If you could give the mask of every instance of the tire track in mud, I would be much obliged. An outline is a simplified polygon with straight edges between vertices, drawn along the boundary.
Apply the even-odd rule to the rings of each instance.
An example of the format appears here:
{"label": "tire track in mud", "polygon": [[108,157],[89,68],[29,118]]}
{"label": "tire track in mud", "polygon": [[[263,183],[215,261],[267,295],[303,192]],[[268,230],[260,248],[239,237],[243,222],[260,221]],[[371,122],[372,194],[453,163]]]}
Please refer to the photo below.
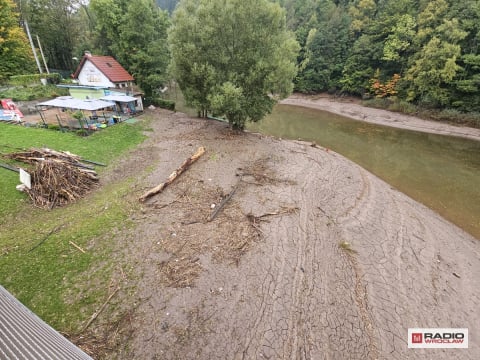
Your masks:
{"label": "tire track in mud", "polygon": [[[400,193],[389,188],[377,178],[363,170],[359,169],[363,174],[362,179],[369,182],[374,191],[367,192],[357,204],[347,213],[337,217],[338,225],[342,228],[344,236],[358,253],[358,264],[365,271],[364,280],[366,284],[368,300],[375,327],[375,337],[378,341],[380,358],[403,359],[408,358],[421,359],[427,356],[433,356],[439,359],[456,358],[473,359],[478,357],[478,345],[462,354],[448,355],[442,350],[408,350],[406,334],[409,327],[464,327],[477,328],[478,321],[473,321],[460,309],[452,310],[460,299],[463,306],[469,309],[478,307],[478,278],[472,282],[477,284],[463,287],[452,275],[452,271],[445,271],[445,264],[453,263],[465,274],[476,268],[471,264],[475,262],[479,270],[479,260],[472,260],[478,252],[478,244],[465,239],[470,237],[429,210]],[[460,257],[454,251],[456,239],[464,239],[461,243],[474,252],[471,254],[463,250]],[[464,266],[464,258],[469,258],[470,266]]]}
{"label": "tire track in mud", "polygon": [[[355,289],[358,279],[348,257],[339,250],[337,232],[335,228],[329,229],[330,220],[316,207],[332,195],[332,191],[322,192],[325,187],[325,176],[332,170],[325,159],[320,158],[317,153],[305,167],[288,166],[290,176],[299,182],[300,191],[290,189],[289,197],[298,201],[297,205],[300,209],[297,214],[282,219],[268,227],[272,235],[270,241],[278,244],[272,250],[271,258],[292,259],[288,267],[285,259],[279,263],[272,262],[269,267],[269,272],[277,273],[275,290],[270,298],[274,301],[271,313],[274,319],[276,313],[285,314],[281,319],[282,329],[272,327],[272,332],[282,338],[281,352],[262,353],[264,357],[272,356],[284,359],[348,358],[354,354],[359,358],[371,358],[370,345],[363,335],[367,325],[364,309],[358,309],[355,297]],[[243,358],[255,358],[255,352],[248,350],[256,341],[255,349],[261,349],[263,339],[248,335],[249,341]],[[261,317],[261,321],[256,321],[255,328],[273,320]],[[268,297],[263,299],[263,303],[267,303]],[[259,331],[249,330],[255,335]],[[290,247],[290,251],[284,250]]]}

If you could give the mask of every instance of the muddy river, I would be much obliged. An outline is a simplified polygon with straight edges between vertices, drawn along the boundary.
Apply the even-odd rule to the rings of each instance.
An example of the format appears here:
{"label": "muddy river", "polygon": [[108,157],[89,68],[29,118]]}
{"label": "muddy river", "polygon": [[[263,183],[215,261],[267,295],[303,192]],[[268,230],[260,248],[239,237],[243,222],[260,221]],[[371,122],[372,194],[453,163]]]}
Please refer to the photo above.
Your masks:
{"label": "muddy river", "polygon": [[453,137],[423,133],[364,123],[326,112],[302,107],[287,105],[277,105],[272,114],[257,124],[249,125],[250,130],[285,138],[307,140],[340,153],[376,175],[407,195],[433,209],[452,222],[480,239],[480,142]]}

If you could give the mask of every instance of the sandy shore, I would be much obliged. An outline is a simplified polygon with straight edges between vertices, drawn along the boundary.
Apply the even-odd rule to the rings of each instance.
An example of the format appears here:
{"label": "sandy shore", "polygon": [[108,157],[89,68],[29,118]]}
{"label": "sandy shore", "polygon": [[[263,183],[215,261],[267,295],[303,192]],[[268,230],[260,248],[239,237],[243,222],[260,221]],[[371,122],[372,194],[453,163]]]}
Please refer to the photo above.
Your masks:
{"label": "sandy shore", "polygon": [[480,129],[452,125],[440,122],[425,120],[415,117],[389,111],[385,110],[366,107],[360,105],[357,101],[351,100],[340,101],[329,96],[308,96],[299,94],[295,94],[280,102],[284,104],[302,106],[326,111],[354,119],[371,123],[417,131],[446,135],[461,137],[480,141]]}
{"label": "sandy shore", "polygon": [[[117,234],[118,251],[125,254],[124,266],[136,271],[123,285],[123,308],[132,307],[131,336],[116,353],[117,358],[161,359],[480,359],[480,276],[480,242],[427,208],[394,189],[370,173],[338,154],[305,142],[280,140],[256,134],[231,132],[225,124],[158,110],[149,114],[153,117],[148,141],[121,162],[107,181],[134,175],[136,180],[131,186],[137,197],[164,179],[200,146],[205,146],[208,152],[163,193],[152,198],[131,216],[134,225],[130,231]],[[407,330],[414,327],[447,327],[470,328],[469,350],[407,349]],[[235,187],[235,194],[213,221],[207,221],[213,209]],[[344,108],[325,100],[330,110]],[[148,169],[148,177],[138,177]],[[297,103],[310,104],[305,100],[297,99]]]}

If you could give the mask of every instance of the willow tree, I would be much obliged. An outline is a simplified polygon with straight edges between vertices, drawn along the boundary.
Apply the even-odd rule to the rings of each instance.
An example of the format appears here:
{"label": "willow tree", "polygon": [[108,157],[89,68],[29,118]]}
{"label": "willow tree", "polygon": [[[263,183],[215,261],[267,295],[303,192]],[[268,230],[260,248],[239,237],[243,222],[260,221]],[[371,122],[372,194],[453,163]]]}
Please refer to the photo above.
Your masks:
{"label": "willow tree", "polygon": [[218,116],[225,116],[233,127],[244,128],[246,121],[258,121],[271,111],[276,101],[289,95],[293,89],[292,80],[296,73],[296,58],[298,51],[298,45],[292,33],[287,30],[284,10],[278,5],[267,0],[182,0],[174,12],[169,36],[172,58],[172,72],[182,91],[188,104],[195,107],[201,116],[212,113]]}

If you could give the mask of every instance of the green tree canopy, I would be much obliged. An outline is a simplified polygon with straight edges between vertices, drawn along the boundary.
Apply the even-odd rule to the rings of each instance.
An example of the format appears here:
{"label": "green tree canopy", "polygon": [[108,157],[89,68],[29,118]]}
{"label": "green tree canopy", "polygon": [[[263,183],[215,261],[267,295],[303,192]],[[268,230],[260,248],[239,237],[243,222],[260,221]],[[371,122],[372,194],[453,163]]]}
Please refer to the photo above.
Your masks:
{"label": "green tree canopy", "polygon": [[10,76],[24,74],[31,72],[34,68],[33,55],[29,46],[27,38],[23,30],[19,25],[19,15],[16,11],[15,3],[11,0],[0,0],[0,82],[7,80]]}
{"label": "green tree canopy", "polygon": [[93,40],[95,48],[88,50],[92,50],[107,55],[115,56],[114,52],[112,48],[118,44],[120,35],[119,28],[122,22],[122,19],[127,10],[127,2],[122,0],[91,0],[89,6],[90,11],[93,22],[94,32],[94,38]]}
{"label": "green tree canopy", "polygon": [[285,8],[288,16],[287,23],[290,29],[295,31],[296,38],[301,47],[297,60],[299,68],[298,74],[295,80],[295,90],[302,92],[314,92],[337,89],[350,44],[349,33],[350,19],[346,11],[332,0],[277,0]]}
{"label": "green tree canopy", "polygon": [[445,0],[434,0],[428,4],[418,17],[419,26],[416,39],[420,50],[412,57],[413,63],[407,72],[407,79],[410,83],[409,94],[409,100],[418,100],[425,103],[435,105],[447,105],[451,100],[452,85],[457,74],[461,69],[458,61],[461,56],[461,47],[459,43],[469,34],[461,29],[458,19],[449,17],[448,9],[449,5]]}
{"label": "green tree canopy", "polygon": [[21,6],[22,18],[27,20],[33,37],[38,35],[41,41],[43,50],[49,67],[56,69],[71,70],[75,67],[73,60],[75,43],[82,37],[87,35],[80,31],[77,14],[82,2],[81,0],[22,0],[18,1],[20,7]]}
{"label": "green tree canopy", "polygon": [[234,127],[243,128],[246,121],[258,121],[270,112],[277,99],[287,97],[293,89],[292,80],[296,73],[296,60],[298,45],[293,36],[286,28],[285,12],[279,5],[266,0],[182,0],[173,14],[172,25],[169,35],[172,58],[172,73],[181,88],[188,103],[196,108],[203,117],[212,110],[216,115],[224,115]]}
{"label": "green tree canopy", "polygon": [[167,12],[161,10],[153,0],[139,0],[134,2],[123,0],[92,0],[90,4],[91,13],[95,23],[97,52],[114,56],[134,77],[146,96],[150,96],[167,81],[167,69],[169,58],[167,39],[167,29],[169,22]]}
{"label": "green tree canopy", "polygon": [[151,0],[139,0],[134,2],[130,2],[122,21],[118,28],[119,36],[119,42],[112,47],[118,58],[134,76],[138,85],[142,88],[147,96],[150,96],[167,81],[166,71],[169,61],[169,57],[167,41],[167,29],[169,22],[167,12],[163,11]]}

